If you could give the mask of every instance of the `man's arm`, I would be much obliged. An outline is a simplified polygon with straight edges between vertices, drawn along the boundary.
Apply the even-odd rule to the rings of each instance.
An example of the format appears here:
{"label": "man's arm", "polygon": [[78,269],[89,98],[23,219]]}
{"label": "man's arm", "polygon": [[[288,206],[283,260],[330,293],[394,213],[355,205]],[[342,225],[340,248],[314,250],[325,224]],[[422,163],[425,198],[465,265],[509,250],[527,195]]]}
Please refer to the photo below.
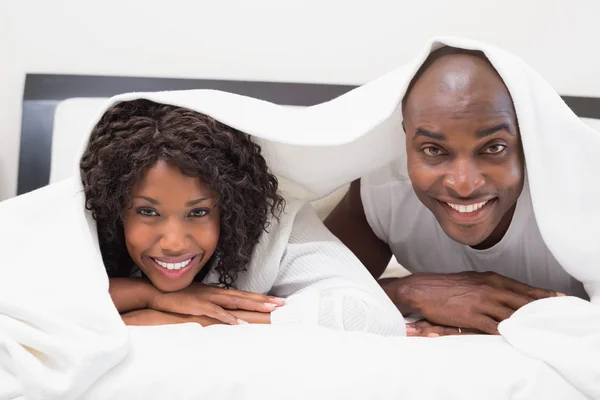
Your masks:
{"label": "man's arm", "polygon": [[354,253],[375,279],[377,279],[382,275],[390,261],[392,254],[388,244],[379,239],[372,230],[366,218],[360,193],[360,179],[351,183],[349,190],[344,197],[324,221],[326,227]]}
{"label": "man's arm", "polygon": [[[474,331],[497,334],[497,327],[500,322],[510,317],[514,311],[534,300],[561,295],[554,292],[530,286],[490,272],[464,272],[451,274],[427,273],[417,273],[401,278],[380,279],[378,283],[404,316],[417,313],[433,324],[449,327],[459,327],[467,333]],[[350,190],[325,221],[326,226],[357,256],[375,278],[379,278],[388,264],[391,256],[389,246],[377,237],[367,221],[360,194],[360,181],[356,181],[351,184]]]}

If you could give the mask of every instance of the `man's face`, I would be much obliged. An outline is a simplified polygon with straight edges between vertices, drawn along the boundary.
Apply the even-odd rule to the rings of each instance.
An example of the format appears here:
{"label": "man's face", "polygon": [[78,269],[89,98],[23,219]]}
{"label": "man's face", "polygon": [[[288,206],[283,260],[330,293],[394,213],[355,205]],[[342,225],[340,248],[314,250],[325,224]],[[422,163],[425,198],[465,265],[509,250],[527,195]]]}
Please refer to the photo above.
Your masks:
{"label": "man's face", "polygon": [[432,212],[447,235],[458,243],[471,246],[489,247],[500,240],[508,227],[524,182],[524,159],[516,116],[510,95],[502,80],[485,60],[471,55],[445,55],[435,61],[417,80],[404,104],[404,121],[409,175],[418,198]]}

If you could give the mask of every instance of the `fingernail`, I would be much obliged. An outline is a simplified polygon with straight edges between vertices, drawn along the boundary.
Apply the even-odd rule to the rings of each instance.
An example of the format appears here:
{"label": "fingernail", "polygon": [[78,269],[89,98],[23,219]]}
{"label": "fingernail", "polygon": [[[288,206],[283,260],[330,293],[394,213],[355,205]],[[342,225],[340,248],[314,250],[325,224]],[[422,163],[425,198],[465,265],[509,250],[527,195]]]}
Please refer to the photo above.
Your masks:
{"label": "fingernail", "polygon": [[241,325],[249,324],[248,322],[241,319],[237,319],[238,324]]}
{"label": "fingernail", "polygon": [[440,335],[436,333],[430,333],[426,335],[428,336],[426,337],[439,337]]}
{"label": "fingernail", "polygon": [[417,329],[411,326],[406,326],[406,331],[407,335],[417,334],[415,333],[417,333]]}
{"label": "fingernail", "polygon": [[277,307],[277,305],[272,303],[262,303],[267,307],[273,309]]}
{"label": "fingernail", "polygon": [[271,300],[276,302],[279,303],[283,303],[281,304],[285,303],[285,299],[276,297],[270,297]]}
{"label": "fingernail", "polygon": [[557,297],[565,297],[566,295],[566,294],[559,292],[556,293]]}

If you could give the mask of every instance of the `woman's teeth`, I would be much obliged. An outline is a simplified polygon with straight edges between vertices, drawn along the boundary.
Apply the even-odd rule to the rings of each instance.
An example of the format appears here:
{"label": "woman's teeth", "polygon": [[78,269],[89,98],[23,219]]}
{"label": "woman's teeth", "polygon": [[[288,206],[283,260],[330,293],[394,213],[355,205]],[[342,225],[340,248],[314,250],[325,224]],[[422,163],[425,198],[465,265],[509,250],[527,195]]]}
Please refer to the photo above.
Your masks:
{"label": "woman's teeth", "polygon": [[166,269],[173,270],[178,270],[185,267],[190,263],[192,259],[190,259],[186,261],[178,263],[167,263],[159,261],[155,259],[154,260],[155,262],[162,267]]}
{"label": "woman's teeth", "polygon": [[453,209],[461,213],[469,213],[477,211],[483,207],[489,201],[485,201],[483,202],[467,205],[459,205],[450,203],[446,203]]}

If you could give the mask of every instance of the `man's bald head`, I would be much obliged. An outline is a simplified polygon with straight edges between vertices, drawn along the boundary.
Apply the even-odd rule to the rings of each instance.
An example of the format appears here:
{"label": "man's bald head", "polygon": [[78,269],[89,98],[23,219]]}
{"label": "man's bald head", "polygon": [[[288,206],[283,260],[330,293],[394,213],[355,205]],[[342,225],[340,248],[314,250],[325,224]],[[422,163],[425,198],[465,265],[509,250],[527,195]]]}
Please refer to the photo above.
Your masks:
{"label": "man's bald head", "polygon": [[406,110],[407,105],[414,103],[411,94],[416,90],[419,94],[419,98],[414,106],[421,108],[423,98],[445,96],[453,96],[458,100],[474,90],[501,95],[512,105],[512,101],[507,88],[498,73],[486,57],[481,51],[468,50],[445,46],[431,53],[415,75],[408,87],[402,103],[403,111]]}

